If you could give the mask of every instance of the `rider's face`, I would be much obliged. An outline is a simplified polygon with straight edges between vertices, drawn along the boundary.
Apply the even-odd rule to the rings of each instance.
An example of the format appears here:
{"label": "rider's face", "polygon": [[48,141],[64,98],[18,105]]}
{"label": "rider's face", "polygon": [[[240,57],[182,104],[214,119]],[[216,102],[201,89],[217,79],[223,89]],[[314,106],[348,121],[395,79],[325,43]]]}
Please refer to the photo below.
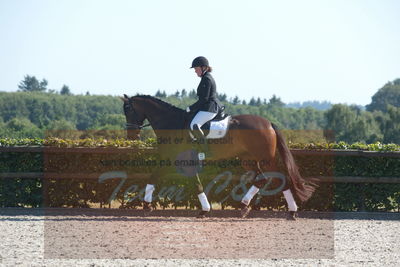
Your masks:
{"label": "rider's face", "polygon": [[200,77],[202,76],[202,68],[200,67],[195,67],[194,70],[195,68],[195,72],[199,78]]}

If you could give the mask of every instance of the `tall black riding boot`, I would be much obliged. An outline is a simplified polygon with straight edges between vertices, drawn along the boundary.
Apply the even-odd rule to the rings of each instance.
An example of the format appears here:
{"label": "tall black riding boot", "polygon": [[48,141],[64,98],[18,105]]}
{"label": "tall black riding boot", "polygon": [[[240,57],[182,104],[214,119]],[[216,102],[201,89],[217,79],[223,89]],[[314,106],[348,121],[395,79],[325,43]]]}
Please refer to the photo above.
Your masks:
{"label": "tall black riding boot", "polygon": [[193,135],[195,136],[197,143],[199,147],[199,152],[198,154],[199,160],[204,160],[207,154],[207,157],[211,157],[211,154],[209,150],[207,140],[203,133],[196,124],[195,126],[194,124]]}

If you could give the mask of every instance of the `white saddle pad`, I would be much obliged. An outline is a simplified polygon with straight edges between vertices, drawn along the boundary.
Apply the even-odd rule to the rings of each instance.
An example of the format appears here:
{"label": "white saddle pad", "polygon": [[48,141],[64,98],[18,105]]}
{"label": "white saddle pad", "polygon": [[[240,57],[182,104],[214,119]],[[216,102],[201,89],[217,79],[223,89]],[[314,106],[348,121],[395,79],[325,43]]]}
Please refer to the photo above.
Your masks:
{"label": "white saddle pad", "polygon": [[223,138],[226,134],[228,129],[229,123],[231,116],[227,116],[226,118],[220,121],[211,121],[210,125],[210,129],[208,134],[206,137],[206,139],[212,139]]}

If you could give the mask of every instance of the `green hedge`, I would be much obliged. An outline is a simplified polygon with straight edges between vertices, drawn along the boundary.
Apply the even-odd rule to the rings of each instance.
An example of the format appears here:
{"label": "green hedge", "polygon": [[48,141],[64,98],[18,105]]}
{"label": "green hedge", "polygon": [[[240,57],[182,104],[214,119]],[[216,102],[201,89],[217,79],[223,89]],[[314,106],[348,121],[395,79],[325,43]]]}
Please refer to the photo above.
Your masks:
{"label": "green hedge", "polygon": [[[120,186],[114,198],[121,208],[139,208],[147,180],[138,177],[130,178],[122,184],[119,178],[105,180],[76,178],[62,179],[55,177],[46,177],[51,179],[2,178],[0,182],[0,207],[83,207],[107,205],[113,192]],[[97,139],[66,140],[55,138],[46,139],[0,139],[0,147],[55,147],[62,148],[59,153],[46,154],[39,152],[1,152],[0,157],[0,172],[27,172],[62,173],[71,170],[82,175],[101,172],[122,170],[120,165],[114,164],[104,166],[98,162],[114,163],[121,159],[121,154],[87,153],[67,153],[68,148],[79,147],[102,148],[107,147],[114,148],[137,148],[122,158],[127,162],[159,160],[157,155],[147,152],[146,148],[154,147],[156,143],[154,139],[150,139],[145,142],[120,139],[113,140]],[[350,211],[362,210],[371,211],[400,211],[400,184],[383,184],[321,183],[313,196],[307,203],[301,204],[300,208],[305,210]],[[324,156],[296,155],[295,158],[304,177],[323,176],[371,176],[400,177],[400,157]],[[220,166],[206,167],[201,173],[202,184],[212,202],[221,202],[221,208],[237,208],[241,197],[251,185],[251,179],[244,176],[245,172],[240,166],[230,166],[229,169]],[[193,208],[198,206],[198,202],[193,179],[172,172],[169,176],[159,180],[155,194],[157,198],[155,202],[159,208],[177,207]],[[346,144],[341,142],[329,144],[290,144],[291,149],[322,150],[342,149],[376,151],[400,151],[400,146],[393,144]],[[281,193],[256,197],[252,203],[253,209],[264,208],[278,210],[286,210],[286,204]],[[152,166],[136,166],[127,170],[128,176],[136,172],[149,174],[153,171]],[[272,190],[280,186],[279,180],[273,179],[267,190]]]}

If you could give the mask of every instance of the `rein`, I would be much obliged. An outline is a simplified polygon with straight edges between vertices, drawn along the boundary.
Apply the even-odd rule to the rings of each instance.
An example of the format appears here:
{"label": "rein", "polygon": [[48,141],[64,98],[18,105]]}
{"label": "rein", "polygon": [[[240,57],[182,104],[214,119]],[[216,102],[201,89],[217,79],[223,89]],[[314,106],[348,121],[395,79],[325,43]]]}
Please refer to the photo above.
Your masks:
{"label": "rein", "polygon": [[129,130],[141,129],[146,127],[151,126],[151,124],[139,125],[140,124],[130,123],[126,123],[126,128]]}

